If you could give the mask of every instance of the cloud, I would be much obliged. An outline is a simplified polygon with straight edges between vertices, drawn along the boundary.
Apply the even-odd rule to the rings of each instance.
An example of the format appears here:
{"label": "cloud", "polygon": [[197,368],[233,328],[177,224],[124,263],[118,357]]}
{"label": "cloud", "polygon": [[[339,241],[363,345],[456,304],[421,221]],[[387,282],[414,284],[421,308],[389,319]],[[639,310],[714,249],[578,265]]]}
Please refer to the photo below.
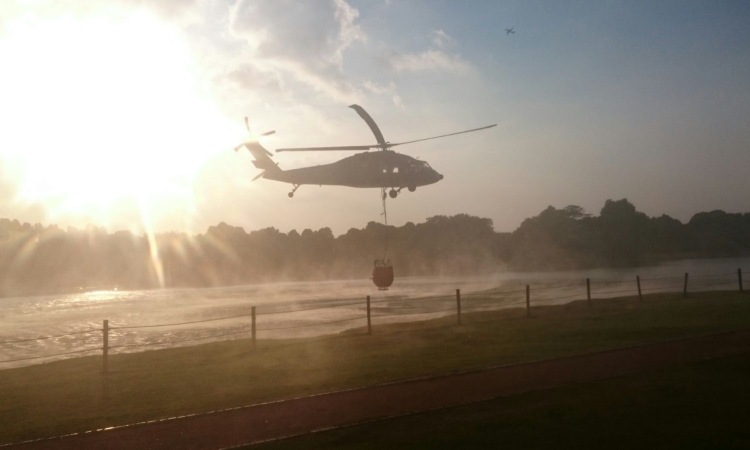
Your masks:
{"label": "cloud", "polygon": [[385,60],[388,66],[393,70],[397,72],[412,72],[429,71],[436,72],[441,71],[456,74],[468,73],[471,69],[471,65],[463,59],[460,55],[454,54],[449,54],[441,50],[427,50],[420,53],[406,54],[393,53],[386,56]]}
{"label": "cloud", "polygon": [[438,48],[443,48],[455,44],[455,40],[441,29],[437,30],[432,30],[430,34],[430,38],[433,45]]}
{"label": "cloud", "polygon": [[351,6],[344,0],[301,2],[289,0],[240,0],[232,8],[230,14],[230,34],[246,42],[247,55],[245,65],[253,65],[262,72],[276,72],[276,77],[289,78],[327,96],[335,101],[344,102],[358,101],[361,93],[343,74],[345,52],[355,44],[367,42],[367,36],[358,24],[359,11]]}
{"label": "cloud", "polygon": [[362,84],[365,89],[377,95],[389,95],[394,105],[402,109],[405,109],[401,98],[396,92],[397,88],[394,82],[390,82],[388,85],[384,86],[377,83],[369,80],[365,80]]}
{"label": "cloud", "polygon": [[276,94],[283,92],[285,86],[283,78],[277,70],[264,70],[256,65],[244,63],[238,66],[222,76],[223,79],[231,82],[242,89],[253,92]]}
{"label": "cloud", "polygon": [[445,51],[446,47],[454,46],[456,43],[455,39],[450,36],[441,29],[436,30],[432,30],[429,35],[432,46],[424,51],[416,53],[405,53],[391,52],[382,57],[385,64],[390,70],[397,72],[446,72],[456,74],[461,74],[466,73],[472,70],[472,66],[457,53],[449,53]]}
{"label": "cloud", "polygon": [[197,13],[196,8],[198,5],[198,0],[161,0],[157,1],[147,0],[119,0],[120,3],[126,6],[146,7],[154,11],[162,17],[172,19],[181,18],[187,15],[197,19]]}
{"label": "cloud", "polygon": [[393,95],[392,100],[395,106],[396,106],[402,109],[405,109],[405,106],[403,104],[401,97],[398,95]]}
{"label": "cloud", "polygon": [[368,80],[363,81],[363,87],[372,93],[380,95],[393,93],[396,89],[395,83],[391,82],[386,86],[381,85],[375,82]]}
{"label": "cloud", "polygon": [[363,42],[367,42],[367,37],[360,27],[354,23],[359,16],[359,11],[353,8],[343,0],[334,0],[336,6],[335,17],[339,24],[339,44],[335,54],[335,60],[341,69],[343,58],[343,51],[354,43],[359,41]]}

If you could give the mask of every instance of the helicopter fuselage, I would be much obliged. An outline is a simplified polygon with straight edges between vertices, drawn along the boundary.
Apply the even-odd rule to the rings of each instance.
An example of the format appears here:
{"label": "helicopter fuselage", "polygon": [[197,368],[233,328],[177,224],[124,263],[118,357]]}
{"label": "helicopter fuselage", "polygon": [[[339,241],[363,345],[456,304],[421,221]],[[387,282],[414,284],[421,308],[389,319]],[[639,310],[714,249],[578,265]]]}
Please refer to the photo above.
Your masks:
{"label": "helicopter fuselage", "polygon": [[[434,170],[427,162],[393,151],[393,147],[483,130],[496,126],[496,124],[474,129],[403,142],[390,143],[386,141],[377,125],[369,114],[360,105],[350,105],[367,124],[375,137],[377,144],[338,146],[280,148],[275,152],[304,151],[365,151],[330,164],[287,170],[283,170],[269,157],[273,155],[255,139],[244,142],[235,147],[235,151],[243,147],[247,148],[254,157],[253,164],[263,171],[252,180],[263,178],[293,184],[293,190],[287,195],[291,198],[301,185],[317,185],[344,186],[358,188],[381,188],[385,196],[385,189],[390,188],[389,196],[395,199],[402,188],[406,188],[413,192],[418,187],[433,184],[443,179],[443,175]],[[246,127],[250,133],[247,117],[245,118]],[[260,136],[272,135],[275,132],[267,132]],[[379,149],[375,151],[366,150]]]}
{"label": "helicopter fuselage", "polygon": [[330,164],[286,170],[269,170],[264,173],[263,178],[298,185],[330,185],[360,188],[408,188],[413,191],[416,187],[433,184],[443,179],[443,175],[431,168],[427,162],[389,150],[359,153]]}

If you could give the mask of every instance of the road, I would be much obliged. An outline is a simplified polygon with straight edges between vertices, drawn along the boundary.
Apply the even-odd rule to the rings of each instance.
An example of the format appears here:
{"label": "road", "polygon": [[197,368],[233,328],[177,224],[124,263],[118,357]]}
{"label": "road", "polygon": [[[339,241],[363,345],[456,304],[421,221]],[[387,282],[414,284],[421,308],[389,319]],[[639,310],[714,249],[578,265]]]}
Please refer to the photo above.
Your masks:
{"label": "road", "polygon": [[220,411],[113,428],[18,444],[6,448],[23,450],[42,449],[220,449],[364,422],[454,406],[531,391],[613,377],[662,367],[677,363],[707,359],[750,352],[750,330],[743,330],[549,360],[478,370],[362,388]]}

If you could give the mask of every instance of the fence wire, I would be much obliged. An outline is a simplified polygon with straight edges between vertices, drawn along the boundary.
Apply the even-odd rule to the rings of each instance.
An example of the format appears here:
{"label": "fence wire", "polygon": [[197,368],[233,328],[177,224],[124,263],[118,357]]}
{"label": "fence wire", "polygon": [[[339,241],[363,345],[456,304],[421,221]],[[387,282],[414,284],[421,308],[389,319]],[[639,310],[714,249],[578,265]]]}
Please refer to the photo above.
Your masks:
{"label": "fence wire", "polygon": [[407,302],[411,301],[434,300],[436,301],[450,299],[454,298],[453,295],[444,295],[442,296],[431,296],[408,298],[389,298],[377,300],[371,300],[370,303],[375,304],[395,302]]}
{"label": "fence wire", "polygon": [[437,310],[419,312],[407,313],[399,313],[379,314],[375,314],[371,315],[372,318],[381,317],[401,316],[412,315],[416,315],[433,314],[451,311],[455,312],[457,308],[453,307],[452,308]]}
{"label": "fence wire", "polygon": [[540,291],[554,289],[561,289],[573,287],[584,286],[588,283],[584,282],[582,283],[578,283],[563,285],[541,286],[543,287],[534,287],[530,285],[532,290],[535,291]]}
{"label": "fence wire", "polygon": [[225,333],[199,337],[176,340],[145,343],[124,344],[109,346],[109,349],[125,348],[134,347],[140,347],[171,344],[203,340],[216,338],[233,335],[243,334],[248,333],[252,331],[252,329],[245,329],[238,331]]}
{"label": "fence wire", "polygon": [[[110,327],[110,330],[150,328],[186,325],[191,324],[204,323],[239,318],[252,317],[252,312],[250,313],[242,314],[209,319],[163,324],[142,325],[124,326],[114,326]],[[256,316],[266,315],[287,314],[308,311],[323,309],[328,309],[354,305],[360,305],[365,306],[363,301],[349,303],[324,306],[284,311],[277,311],[261,313],[256,313]]]}
{"label": "fence wire", "polygon": [[316,326],[331,324],[346,322],[355,320],[366,319],[367,316],[361,316],[352,318],[337,320],[322,322],[318,322],[310,324],[291,326],[271,327],[259,328],[256,330],[260,331],[283,330],[301,328],[306,328]]}
{"label": "fence wire", "polygon": [[114,326],[110,327],[110,330],[135,329],[175,326],[211,322],[231,319],[244,317],[248,317],[252,316],[252,312],[247,314],[244,314],[217,318],[200,320],[171,323],[163,324],[143,325],[123,326]]}
{"label": "fence wire", "polygon": [[101,332],[103,329],[89,329],[81,331],[58,335],[38,337],[34,338],[28,338],[12,340],[4,341],[0,341],[0,345],[5,344],[26,342],[35,341],[40,341],[58,338],[63,337],[71,336],[96,332]]}
{"label": "fence wire", "polygon": [[270,315],[285,314],[324,309],[328,309],[340,307],[350,306],[354,305],[365,306],[365,301],[358,301],[356,302],[326,306],[322,306],[307,308],[284,311],[259,312],[255,315],[261,316],[262,315]]}
{"label": "fence wire", "polygon": [[631,278],[631,279],[609,280],[592,280],[591,279],[590,284],[615,284],[634,283],[636,282],[636,278]]}
{"label": "fence wire", "polygon": [[470,305],[466,306],[462,305],[461,307],[462,311],[467,310],[485,308],[492,308],[495,310],[507,309],[505,307],[521,305],[526,303],[525,299],[522,300],[509,303],[497,304]]}
{"label": "fence wire", "polygon": [[102,350],[101,346],[96,348],[85,349],[73,351],[60,353],[55,354],[21,358],[5,360],[1,360],[0,363],[6,363],[24,361],[61,356],[76,354],[88,352],[93,351],[100,351]]}
{"label": "fence wire", "polygon": [[647,291],[670,290],[674,290],[675,292],[680,291],[682,291],[684,287],[683,285],[678,285],[680,286],[675,286],[653,287],[643,287],[643,285],[641,290],[644,292]]}
{"label": "fence wire", "polygon": [[726,276],[737,276],[737,272],[733,273],[729,272],[731,273],[725,273],[707,274],[703,275],[699,274],[695,275],[689,275],[689,278],[708,278]]}
{"label": "fence wire", "polygon": [[633,288],[625,290],[611,291],[597,292],[592,290],[591,293],[592,296],[597,295],[607,295],[625,293],[637,293],[637,288]]}
{"label": "fence wire", "polygon": [[[550,298],[542,298],[535,300],[542,303],[542,301],[546,302],[558,300],[567,299],[575,297],[579,297],[584,295],[586,294],[578,293],[574,293],[576,294],[564,295],[566,296],[561,296]],[[530,300],[531,304],[535,301],[533,297],[533,295]]]}
{"label": "fence wire", "polygon": [[672,279],[684,279],[684,275],[682,276],[669,276],[653,278],[641,278],[641,282],[646,281],[658,281]]}
{"label": "fence wire", "polygon": [[518,289],[503,291],[488,291],[473,293],[461,293],[462,298],[465,297],[477,297],[482,296],[487,297],[491,297],[499,295],[503,295],[519,293],[523,293],[527,289],[523,288],[522,289]]}
{"label": "fence wire", "polygon": [[729,285],[737,285],[738,282],[735,280],[731,281],[718,282],[701,284],[693,285],[693,288],[710,287],[714,286]]}

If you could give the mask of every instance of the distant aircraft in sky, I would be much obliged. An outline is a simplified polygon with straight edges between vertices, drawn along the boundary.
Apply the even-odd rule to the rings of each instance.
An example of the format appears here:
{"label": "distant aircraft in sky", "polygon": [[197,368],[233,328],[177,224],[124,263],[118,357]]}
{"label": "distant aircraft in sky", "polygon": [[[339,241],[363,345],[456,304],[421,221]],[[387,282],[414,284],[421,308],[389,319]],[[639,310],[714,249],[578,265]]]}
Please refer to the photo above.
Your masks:
{"label": "distant aircraft in sky", "polygon": [[510,34],[515,34],[514,27],[513,27],[509,29],[505,29],[506,33],[506,36]]}

